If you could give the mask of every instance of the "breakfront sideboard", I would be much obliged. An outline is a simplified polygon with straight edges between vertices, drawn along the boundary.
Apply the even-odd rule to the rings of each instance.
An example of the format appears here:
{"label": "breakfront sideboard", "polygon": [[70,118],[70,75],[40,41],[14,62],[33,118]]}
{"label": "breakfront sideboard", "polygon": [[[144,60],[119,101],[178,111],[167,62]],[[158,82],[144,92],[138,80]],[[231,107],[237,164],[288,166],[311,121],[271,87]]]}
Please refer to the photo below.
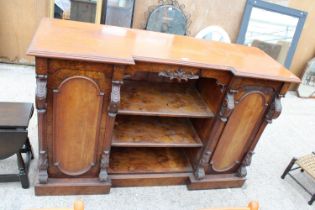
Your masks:
{"label": "breakfront sideboard", "polygon": [[250,164],[254,149],[266,125],[279,116],[281,109],[281,99],[287,91],[290,83],[299,83],[299,79],[259,49],[239,45],[199,40],[193,38],[132,29],[60,20],[43,19],[28,50],[28,54],[36,57],[36,103],[38,119],[39,159],[37,182],[35,188],[36,195],[87,194],[109,193],[111,187],[130,186],[173,185],[186,184],[189,190],[234,187],[239,187],[243,185],[246,175],[246,169]]}

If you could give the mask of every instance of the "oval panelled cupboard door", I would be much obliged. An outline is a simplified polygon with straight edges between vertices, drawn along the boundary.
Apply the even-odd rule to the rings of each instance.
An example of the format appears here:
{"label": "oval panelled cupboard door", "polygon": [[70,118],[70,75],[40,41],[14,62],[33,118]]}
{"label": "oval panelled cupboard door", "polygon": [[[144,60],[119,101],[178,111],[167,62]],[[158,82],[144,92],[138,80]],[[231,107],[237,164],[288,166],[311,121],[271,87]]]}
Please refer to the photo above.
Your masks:
{"label": "oval panelled cupboard door", "polygon": [[53,142],[53,156],[54,164],[62,173],[73,176],[80,175],[88,171],[95,165],[99,135],[99,126],[101,117],[102,109],[103,94],[96,83],[90,78],[82,76],[73,76],[65,80],[60,84],[58,89],[54,90],[53,121],[54,131]]}
{"label": "oval panelled cupboard door", "polygon": [[241,162],[245,152],[244,150],[244,146],[247,145],[248,141],[251,141],[250,137],[256,125],[260,122],[265,110],[265,97],[262,93],[258,92],[251,92],[253,93],[248,93],[242,96],[239,101],[231,115],[227,123],[216,148],[211,161],[212,169],[217,172],[223,172],[228,171],[233,168],[237,164]]}

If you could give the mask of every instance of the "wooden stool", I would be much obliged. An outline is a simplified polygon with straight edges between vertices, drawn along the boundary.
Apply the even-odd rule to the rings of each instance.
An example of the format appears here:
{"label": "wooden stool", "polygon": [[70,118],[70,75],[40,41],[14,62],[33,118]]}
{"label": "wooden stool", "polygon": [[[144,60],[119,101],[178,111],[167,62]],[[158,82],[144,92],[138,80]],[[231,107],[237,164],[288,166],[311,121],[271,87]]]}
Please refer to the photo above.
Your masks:
{"label": "wooden stool", "polygon": [[[29,186],[28,171],[30,163],[30,160],[34,158],[32,148],[28,136],[28,132],[27,130],[30,118],[32,117],[33,111],[33,103],[8,103],[0,102],[0,160],[7,158],[15,154],[17,155],[17,161],[19,172],[19,174],[0,174],[0,182],[4,182],[21,181],[22,187],[27,189]],[[27,158],[25,163],[21,153],[25,153]]]}
{"label": "wooden stool", "polygon": [[248,206],[249,207],[238,208],[236,207],[232,208],[234,207],[230,208],[215,208],[201,209],[204,210],[257,210],[259,209],[259,205],[258,202],[253,201],[249,203]]}
{"label": "wooden stool", "polygon": [[[314,179],[315,179],[315,153],[313,152],[312,154],[306,155],[297,159],[298,158],[293,158],[285,170],[281,177],[283,180],[287,174],[296,182],[308,193],[311,195],[311,199],[308,203],[310,206],[315,200],[315,193],[312,193],[305,187],[291,174],[290,175],[290,171],[295,171],[293,170],[301,169],[301,172],[305,172],[304,171]],[[293,168],[292,168],[296,163],[297,167]]]}

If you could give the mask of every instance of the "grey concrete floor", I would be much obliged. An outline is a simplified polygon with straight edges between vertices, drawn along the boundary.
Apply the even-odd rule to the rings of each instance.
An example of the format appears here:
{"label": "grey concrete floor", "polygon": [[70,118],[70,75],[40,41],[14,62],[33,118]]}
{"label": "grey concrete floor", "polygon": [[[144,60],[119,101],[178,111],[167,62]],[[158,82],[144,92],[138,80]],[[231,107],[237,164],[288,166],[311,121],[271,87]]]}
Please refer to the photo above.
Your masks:
{"label": "grey concrete floor", "polygon": [[[0,183],[0,210],[24,210],[32,208],[55,207],[71,207],[74,200],[80,199],[84,201],[87,210],[147,210],[145,209],[160,210],[196,210],[201,208],[212,207],[244,206],[251,200],[258,200],[262,210],[302,210],[315,209],[315,203],[311,207],[306,203],[311,197],[288,177],[284,180],[280,179],[281,174],[292,157],[307,154],[314,150],[315,136],[315,99],[303,99],[296,97],[294,93],[290,93],[282,100],[283,111],[280,117],[267,127],[257,146],[252,163],[248,170],[247,182],[242,188],[234,189],[205,190],[201,191],[188,191],[185,186],[145,187],[121,188],[112,188],[110,194],[104,195],[74,196],[53,196],[39,197],[34,195],[34,185],[35,169],[38,159],[32,161],[29,177],[32,185],[29,189],[22,189],[19,183]],[[35,78],[34,67],[16,65],[0,64],[0,101],[34,102],[35,86]],[[35,113],[29,125],[29,135],[35,151],[37,151],[38,144],[37,139],[37,117]],[[0,161],[0,173],[11,172],[16,172],[16,157]],[[303,175],[298,174],[302,181],[306,183],[311,190],[315,191],[315,186],[311,179]]]}

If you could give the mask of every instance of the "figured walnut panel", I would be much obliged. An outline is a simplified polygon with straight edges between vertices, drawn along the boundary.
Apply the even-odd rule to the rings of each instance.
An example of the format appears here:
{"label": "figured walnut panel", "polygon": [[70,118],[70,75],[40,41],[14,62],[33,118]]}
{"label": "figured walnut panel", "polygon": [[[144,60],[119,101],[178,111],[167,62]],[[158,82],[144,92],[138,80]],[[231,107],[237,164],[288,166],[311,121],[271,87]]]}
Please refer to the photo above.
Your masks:
{"label": "figured walnut panel", "polygon": [[182,149],[174,148],[112,148],[110,160],[109,174],[128,174],[151,173],[169,173],[176,172],[174,173],[187,172],[191,172],[192,170],[190,164],[185,155]]}
{"label": "figured walnut panel", "polygon": [[88,171],[91,167],[95,165],[99,134],[100,119],[102,112],[102,107],[103,95],[100,91],[96,83],[91,78],[80,76],[75,76],[67,79],[62,82],[57,90],[54,90],[54,111],[53,124],[54,128],[53,145],[54,164],[58,167],[61,172],[68,175],[80,175]]}
{"label": "figured walnut panel", "polygon": [[116,119],[115,126],[113,136],[113,140],[112,145],[115,146],[142,147],[146,146],[157,147],[198,147],[203,146],[198,136],[189,120],[185,118],[172,118],[154,117],[132,116],[120,116]]}
{"label": "figured walnut panel", "polygon": [[201,97],[195,87],[185,84],[179,84],[159,83],[140,81],[125,81],[125,82],[121,89],[121,101],[118,113],[121,114],[147,115],[162,116],[194,117],[213,117],[213,114]]}
{"label": "figured walnut panel", "polygon": [[258,123],[260,121],[265,110],[265,97],[262,93],[253,91],[253,93],[244,94],[240,99],[238,104],[231,115],[223,132],[213,156],[211,161],[213,169],[218,172],[228,171],[236,165],[240,163],[245,153],[246,152],[244,148],[250,140],[251,135]]}

